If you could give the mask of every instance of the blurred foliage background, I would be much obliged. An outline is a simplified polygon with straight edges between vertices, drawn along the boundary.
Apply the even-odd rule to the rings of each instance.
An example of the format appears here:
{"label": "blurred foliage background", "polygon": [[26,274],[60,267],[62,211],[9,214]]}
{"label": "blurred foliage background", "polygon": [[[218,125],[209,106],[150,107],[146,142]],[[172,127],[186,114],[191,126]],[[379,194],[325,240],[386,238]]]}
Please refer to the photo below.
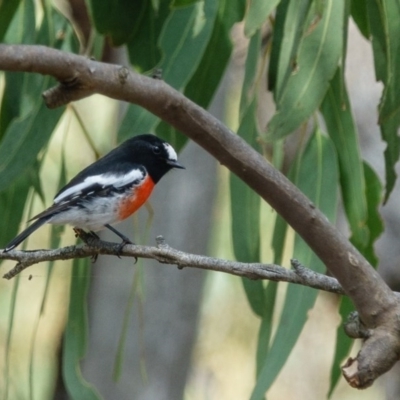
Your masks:
{"label": "blurred foliage background", "polygon": [[[399,156],[400,92],[399,4],[397,0],[303,0],[172,0],[64,0],[3,0],[0,4],[0,40],[5,43],[41,44],[110,62],[128,65],[147,76],[160,69],[164,80],[221,119],[283,172],[344,232],[373,265],[377,266],[394,289],[398,286],[398,214],[396,210],[396,165]],[[323,399],[399,398],[398,379],[385,378],[366,391],[354,392],[340,378],[340,365],[356,345],[343,334],[340,323],[353,307],[347,299],[298,286],[243,280],[222,274],[180,270],[151,263],[102,257],[92,266],[89,261],[59,262],[34,266],[11,281],[0,282],[0,398],[5,399],[191,399]],[[153,132],[176,146],[187,172],[170,174],[158,187],[149,206],[121,227],[136,243],[153,244],[155,235],[163,234],[170,245],[188,251],[248,262],[272,262],[289,267],[291,256],[318,272],[325,272],[324,266],[292,229],[241,181],[221,167],[184,136],[142,108],[95,96],[50,112],[41,101],[41,93],[56,82],[47,77],[11,72],[0,73],[0,196],[0,245],[5,245],[32,216],[50,204],[58,187],[121,141],[138,133]],[[45,226],[22,246],[30,249],[55,247],[75,242],[70,228]],[[1,269],[6,272],[13,264],[3,261]]]}

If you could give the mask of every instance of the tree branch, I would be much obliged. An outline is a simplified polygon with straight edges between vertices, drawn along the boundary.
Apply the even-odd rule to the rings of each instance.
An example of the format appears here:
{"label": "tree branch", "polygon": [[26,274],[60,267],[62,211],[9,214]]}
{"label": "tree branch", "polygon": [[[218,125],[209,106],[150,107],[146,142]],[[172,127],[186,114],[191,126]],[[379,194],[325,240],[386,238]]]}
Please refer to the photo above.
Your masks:
{"label": "tree branch", "polygon": [[[34,72],[55,77],[61,84],[43,94],[47,106],[51,109],[96,93],[140,105],[170,124],[196,142],[232,171],[274,208],[301,236],[338,280],[355,305],[365,326],[373,332],[359,354],[354,375],[344,374],[348,380],[360,388],[369,386],[377,376],[391,368],[400,353],[400,304],[397,298],[376,272],[354,246],[332,226],[324,215],[284,176],[270,165],[262,156],[215,118],[161,80],[148,78],[135,73],[122,66],[101,63],[84,57],[40,46],[12,45],[0,45],[0,70]],[[373,341],[377,331],[381,333],[378,340]]]}
{"label": "tree branch", "polygon": [[226,260],[183,252],[175,249],[166,244],[162,236],[157,236],[156,241],[156,247],[133,245],[125,245],[121,251],[119,243],[113,243],[94,238],[85,237],[87,243],[80,245],[51,250],[43,250],[27,251],[13,250],[4,254],[0,249],[0,259],[14,260],[18,262],[15,267],[2,276],[6,279],[11,279],[30,266],[41,262],[91,257],[95,258],[99,255],[108,255],[154,259],[164,264],[176,265],[180,270],[187,267],[222,272],[255,280],[259,279],[294,283],[338,294],[344,294],[343,290],[336,279],[313,271],[303,266],[296,260],[292,260],[293,271],[275,264],[247,263]]}

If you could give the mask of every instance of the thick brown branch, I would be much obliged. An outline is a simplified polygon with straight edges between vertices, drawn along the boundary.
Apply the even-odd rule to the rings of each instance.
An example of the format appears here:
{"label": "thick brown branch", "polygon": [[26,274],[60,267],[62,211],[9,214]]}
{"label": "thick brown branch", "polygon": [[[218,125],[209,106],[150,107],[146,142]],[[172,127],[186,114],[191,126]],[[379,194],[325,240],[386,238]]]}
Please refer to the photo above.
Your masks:
{"label": "thick brown branch", "polygon": [[[97,93],[140,105],[170,124],[196,142],[239,177],[273,207],[302,237],[338,280],[346,293],[353,300],[363,322],[369,330],[384,325],[387,332],[386,339],[381,335],[379,341],[373,341],[373,333],[368,340],[376,345],[374,353],[369,346],[370,360],[381,359],[393,359],[389,355],[385,358],[384,353],[398,354],[400,347],[400,307],[397,298],[357,249],[331,225],[323,214],[284,176],[270,165],[263,157],[214,117],[162,81],[141,76],[121,66],[100,63],[83,57],[40,46],[8,45],[0,45],[0,70],[34,72],[53,76],[60,82],[59,86],[45,93],[44,97],[48,107],[55,107]],[[376,374],[358,370],[356,382],[358,387],[364,387],[382,372],[382,368],[375,368]],[[366,368],[365,362],[357,364]],[[384,370],[388,369],[391,365],[385,365]],[[393,337],[397,337],[398,341],[392,341]],[[378,349],[377,343],[381,343]]]}

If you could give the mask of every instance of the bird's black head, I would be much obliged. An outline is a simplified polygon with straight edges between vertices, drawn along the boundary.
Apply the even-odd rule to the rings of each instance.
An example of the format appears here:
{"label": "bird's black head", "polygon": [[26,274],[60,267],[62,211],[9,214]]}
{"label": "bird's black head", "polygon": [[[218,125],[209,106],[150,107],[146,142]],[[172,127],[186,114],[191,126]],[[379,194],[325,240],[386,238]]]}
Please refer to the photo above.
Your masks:
{"label": "bird's black head", "polygon": [[143,165],[151,176],[152,180],[156,183],[170,170],[174,168],[184,169],[185,167],[178,163],[177,158],[177,154],[171,145],[159,138],[151,134],[142,134],[144,135],[139,135],[127,140],[123,144],[129,151],[134,162]]}

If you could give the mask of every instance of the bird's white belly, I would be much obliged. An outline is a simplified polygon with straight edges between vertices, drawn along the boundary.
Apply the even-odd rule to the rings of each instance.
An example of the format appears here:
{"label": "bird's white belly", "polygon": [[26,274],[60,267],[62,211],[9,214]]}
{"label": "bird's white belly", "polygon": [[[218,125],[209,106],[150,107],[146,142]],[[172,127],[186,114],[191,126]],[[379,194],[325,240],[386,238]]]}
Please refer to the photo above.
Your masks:
{"label": "bird's white belly", "polygon": [[74,206],[67,210],[53,216],[48,222],[52,224],[68,224],[78,228],[94,231],[97,231],[103,229],[105,224],[112,224],[120,221],[118,208],[122,195],[117,195],[111,198],[109,197],[103,197],[93,198],[79,206]]}

